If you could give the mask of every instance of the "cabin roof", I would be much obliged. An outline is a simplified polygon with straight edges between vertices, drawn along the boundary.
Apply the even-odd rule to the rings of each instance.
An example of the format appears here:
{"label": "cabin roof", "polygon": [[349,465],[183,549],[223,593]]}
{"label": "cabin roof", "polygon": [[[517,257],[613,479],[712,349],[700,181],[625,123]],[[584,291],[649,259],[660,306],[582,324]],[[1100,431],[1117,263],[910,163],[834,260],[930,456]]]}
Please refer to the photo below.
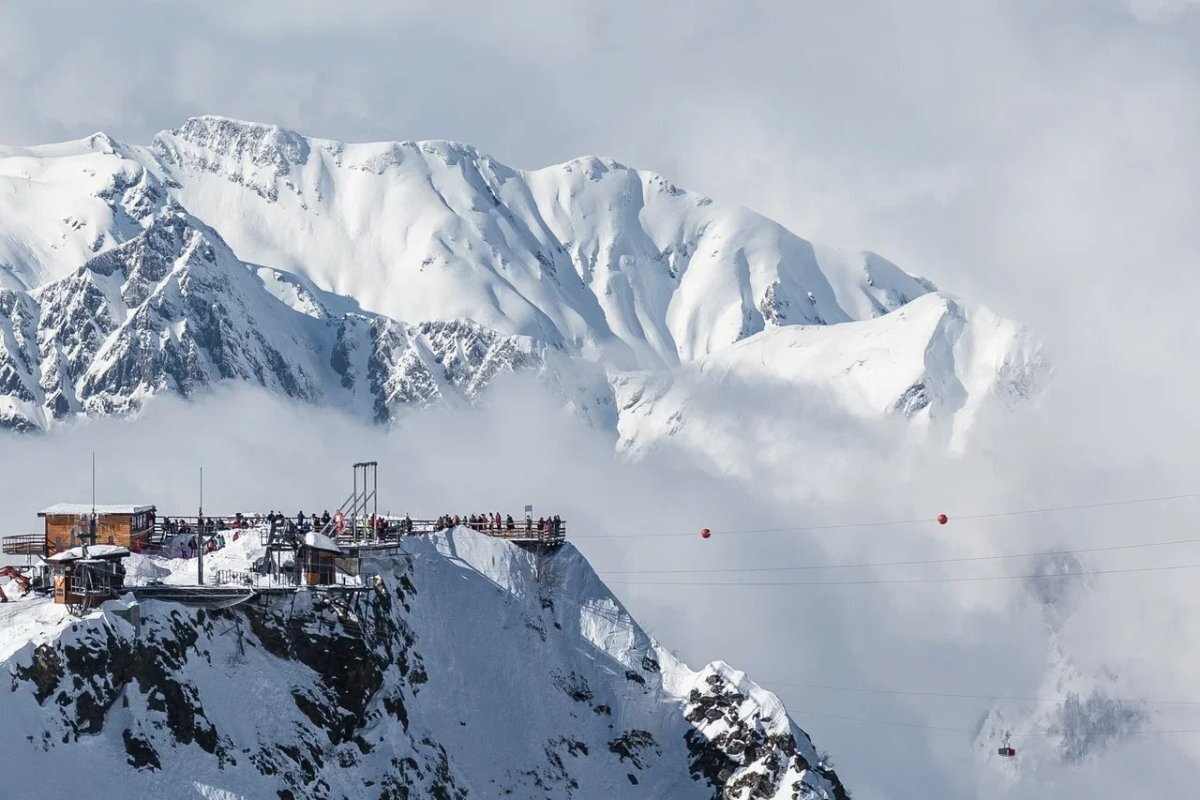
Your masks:
{"label": "cabin roof", "polygon": [[[57,503],[38,512],[38,517],[53,516],[89,516],[92,512],[94,507],[90,504],[68,503]],[[142,513],[155,510],[155,506],[143,504],[110,504],[94,506],[95,513],[99,516],[110,515],[129,515]]]}
{"label": "cabin roof", "polygon": [[303,541],[305,546],[318,550],[336,553],[341,553],[342,551],[335,541],[329,537],[316,532],[309,532],[304,535]]}
{"label": "cabin roof", "polygon": [[[88,560],[93,560],[117,557],[125,557],[130,555],[129,549],[115,545],[90,545],[88,549]],[[83,547],[75,547],[61,552],[47,558],[46,561],[53,562],[71,562],[83,559]]]}

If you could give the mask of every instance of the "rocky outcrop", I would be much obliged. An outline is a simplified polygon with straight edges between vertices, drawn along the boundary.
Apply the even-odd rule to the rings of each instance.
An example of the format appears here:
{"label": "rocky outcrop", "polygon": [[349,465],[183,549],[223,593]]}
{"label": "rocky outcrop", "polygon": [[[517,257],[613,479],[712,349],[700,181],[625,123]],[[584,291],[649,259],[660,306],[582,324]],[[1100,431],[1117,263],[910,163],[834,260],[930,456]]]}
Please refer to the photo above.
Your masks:
{"label": "rocky outcrop", "polygon": [[794,728],[778,708],[773,716],[769,705],[764,715],[760,706],[737,686],[745,680],[737,680],[728,668],[721,665],[708,671],[689,695],[684,717],[695,727],[685,734],[693,777],[702,780],[712,787],[714,800],[763,800],[782,796],[798,800],[849,800],[849,795],[834,771],[816,752],[806,734]]}
{"label": "rocky outcrop", "polygon": [[[846,800],[845,789],[773,697],[721,663],[694,674],[657,645],[628,616],[572,548],[537,555],[475,533],[460,531],[406,542],[407,554],[378,563],[382,580],[364,591],[314,590],[266,595],[231,608],[208,610],[146,600],[136,616],[122,599],[78,620],[55,616],[49,601],[25,599],[8,606],[30,638],[0,661],[9,680],[0,686],[0,745],[8,757],[7,780],[32,780],[53,797],[82,792],[97,800],[166,795],[186,782],[223,798],[440,798],[496,797],[606,800],[669,797],[685,800]],[[235,545],[247,560],[259,557],[258,536],[247,536]],[[239,558],[218,551],[213,565]]]}
{"label": "rocky outcrop", "polygon": [[176,207],[155,218],[138,236],[88,261],[76,272],[33,293],[0,289],[0,425],[21,431],[40,429],[76,414],[104,415],[136,412],[147,399],[164,392],[189,397],[226,381],[251,383],[292,399],[362,410],[374,422],[389,423],[403,408],[474,402],[497,376],[516,370],[538,370],[543,366],[542,347],[524,337],[504,336],[470,321],[429,322],[414,326],[362,312],[332,313],[311,293],[292,306],[272,293],[256,270],[236,259],[217,233]]}

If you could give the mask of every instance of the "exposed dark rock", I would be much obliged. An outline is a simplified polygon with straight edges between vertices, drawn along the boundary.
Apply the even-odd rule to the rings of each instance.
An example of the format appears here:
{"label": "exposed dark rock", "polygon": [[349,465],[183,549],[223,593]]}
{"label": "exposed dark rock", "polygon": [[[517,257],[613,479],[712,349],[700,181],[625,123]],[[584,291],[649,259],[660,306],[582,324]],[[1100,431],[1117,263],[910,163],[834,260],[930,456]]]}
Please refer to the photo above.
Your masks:
{"label": "exposed dark rock", "polygon": [[628,760],[640,769],[644,769],[646,765],[646,758],[645,751],[649,750],[656,756],[661,755],[661,751],[658,747],[654,737],[647,731],[634,729],[626,732],[608,743],[608,750],[617,755],[622,762]]}
{"label": "exposed dark rock", "polygon": [[593,694],[585,678],[573,672],[566,676],[554,675],[554,685],[570,697],[573,701],[584,703],[590,702],[593,698]]}
{"label": "exposed dark rock", "polygon": [[128,763],[137,769],[144,769],[157,770],[161,769],[161,762],[157,753],[149,741],[136,735],[131,730],[125,729],[122,734],[128,757]]}
{"label": "exposed dark rock", "polygon": [[[704,679],[708,689],[692,689],[684,717],[695,726],[684,734],[684,739],[691,757],[689,766],[694,780],[702,781],[714,789],[713,800],[731,797],[758,800],[777,796],[789,769],[802,773],[809,771],[815,772],[833,788],[828,800],[849,800],[849,796],[833,769],[824,763],[812,763],[800,752],[793,734],[771,734],[754,719],[745,719],[739,708],[747,699],[715,672]],[[808,785],[803,779],[791,789],[796,798],[820,797],[824,790]],[[707,730],[714,722],[713,732]]]}

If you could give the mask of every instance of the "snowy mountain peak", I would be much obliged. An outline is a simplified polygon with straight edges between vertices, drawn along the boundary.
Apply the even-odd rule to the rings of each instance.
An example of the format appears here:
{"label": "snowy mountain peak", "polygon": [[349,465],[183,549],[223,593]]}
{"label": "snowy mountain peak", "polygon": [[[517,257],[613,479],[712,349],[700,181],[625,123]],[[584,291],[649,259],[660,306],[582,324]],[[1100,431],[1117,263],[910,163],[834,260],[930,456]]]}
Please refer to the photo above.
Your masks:
{"label": "snowy mountain peak", "polygon": [[[55,796],[79,793],[102,800],[138,793],[163,797],[182,770],[205,797],[347,797],[678,798],[682,800],[848,800],[846,789],[776,698],[722,662],[693,673],[641,628],[571,546],[539,555],[481,534],[459,529],[405,540],[406,554],[378,562],[381,584],[356,598],[309,590],[215,611],[147,601],[136,628],[128,622],[128,597],[75,621],[45,598],[24,598],[0,607],[0,663],[12,679],[0,693],[0,719],[24,721],[21,726],[0,725],[0,745]],[[128,579],[189,583],[195,566],[187,560],[132,555]],[[208,558],[211,570],[246,571],[265,550],[253,529]],[[68,750],[74,769],[54,769]],[[94,781],[98,773],[120,780]]]}
{"label": "snowy mountain peak", "polygon": [[178,163],[179,145],[188,145],[193,157],[198,153],[217,155],[243,163],[263,167],[272,167],[281,175],[287,173],[293,165],[301,166],[307,161],[310,150],[308,139],[295,132],[281,127],[237,120],[216,116],[201,116],[188,119],[179,129],[158,134],[154,139],[153,147],[169,162]]}
{"label": "snowy mountain peak", "polygon": [[[157,136],[150,148],[125,145],[100,134],[65,145],[0,149],[0,288],[29,296],[4,300],[14,315],[0,321],[0,426],[33,430],[79,413],[122,413],[163,391],[185,394],[226,380],[247,381],[310,402],[335,405],[386,422],[406,403],[471,402],[497,373],[533,369],[570,405],[594,423],[620,432],[627,452],[638,452],[685,425],[687,393],[659,391],[667,384],[720,394],[719,384],[693,380],[717,363],[737,362],[741,375],[761,371],[740,359],[774,353],[762,379],[802,374],[847,400],[847,412],[913,420],[958,442],[987,397],[1027,397],[1044,366],[1032,337],[1003,320],[983,329],[971,320],[995,317],[971,306],[936,326],[903,326],[903,312],[937,288],[873,253],[812,244],[751,211],[715,202],[607,158],[587,157],[538,170],[516,170],[466,145],[440,141],[355,144],[308,138],[282,127],[205,115]],[[794,339],[828,343],[814,349],[775,346]],[[901,330],[921,330],[931,338],[893,337]],[[882,348],[865,361],[854,348]],[[950,423],[920,423],[933,414]]]}

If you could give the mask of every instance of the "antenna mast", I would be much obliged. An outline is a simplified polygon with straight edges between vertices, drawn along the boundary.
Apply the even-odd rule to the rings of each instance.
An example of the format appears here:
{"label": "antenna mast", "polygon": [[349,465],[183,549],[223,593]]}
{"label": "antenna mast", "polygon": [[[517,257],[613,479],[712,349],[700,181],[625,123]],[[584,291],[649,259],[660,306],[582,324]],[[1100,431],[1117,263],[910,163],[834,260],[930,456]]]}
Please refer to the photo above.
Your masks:
{"label": "antenna mast", "polygon": [[199,504],[195,538],[198,545],[197,551],[198,585],[204,585],[204,571],[203,556],[205,544],[204,539],[203,498],[203,467],[200,467],[199,474]]}
{"label": "antenna mast", "polygon": [[96,473],[95,450],[92,453],[92,501],[91,514],[89,519],[87,536],[82,544],[81,551],[83,557],[88,558],[88,545],[94,545],[96,540],[97,527],[96,508]]}

